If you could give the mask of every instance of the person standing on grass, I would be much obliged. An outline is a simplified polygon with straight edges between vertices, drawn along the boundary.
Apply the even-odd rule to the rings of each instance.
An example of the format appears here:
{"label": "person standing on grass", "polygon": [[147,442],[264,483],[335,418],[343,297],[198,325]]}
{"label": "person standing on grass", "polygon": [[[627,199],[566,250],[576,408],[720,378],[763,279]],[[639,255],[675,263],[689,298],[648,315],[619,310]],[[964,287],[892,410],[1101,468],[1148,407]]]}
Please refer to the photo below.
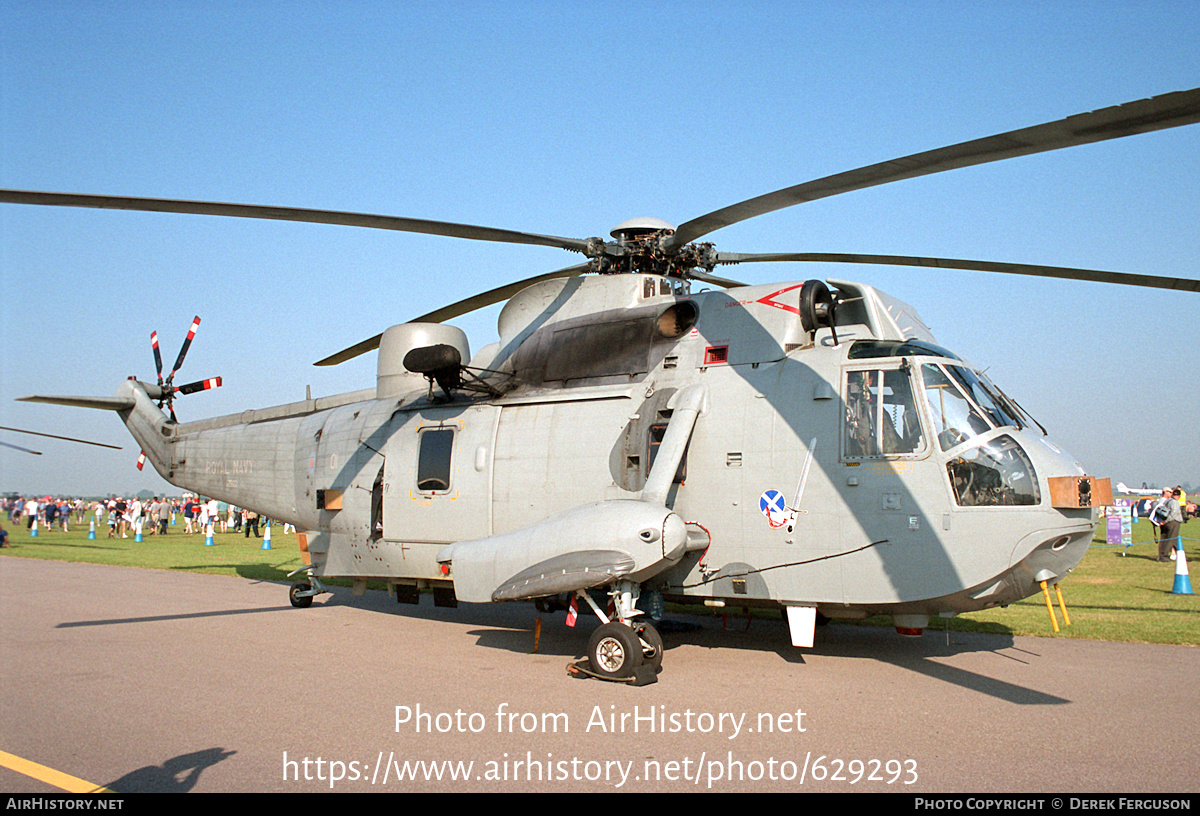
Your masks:
{"label": "person standing on grass", "polygon": [[221,532],[225,532],[225,525],[220,513],[219,503],[217,499],[213,498],[206,503],[209,524],[220,528]]}
{"label": "person standing on grass", "polygon": [[159,498],[155,495],[145,508],[146,528],[147,535],[155,535],[157,532],[157,517],[159,506]]}
{"label": "person standing on grass", "polygon": [[157,516],[156,520],[159,528],[159,535],[166,535],[171,513],[171,503],[165,498],[159,503]]}
{"label": "person standing on grass", "polygon": [[129,522],[128,505],[122,497],[116,497],[115,507],[120,534],[123,539],[128,537],[127,532]]}
{"label": "person standing on grass", "polygon": [[259,514],[255,511],[248,509],[244,511],[244,537],[248,538],[252,529],[255,537],[257,538],[260,536],[258,527],[259,523]]}
{"label": "person standing on grass", "polygon": [[1182,517],[1178,501],[1174,497],[1173,490],[1168,487],[1163,489],[1162,496],[1151,510],[1151,520],[1158,528],[1159,539],[1158,544],[1158,562],[1173,561],[1176,557],[1175,549],[1177,545]]}

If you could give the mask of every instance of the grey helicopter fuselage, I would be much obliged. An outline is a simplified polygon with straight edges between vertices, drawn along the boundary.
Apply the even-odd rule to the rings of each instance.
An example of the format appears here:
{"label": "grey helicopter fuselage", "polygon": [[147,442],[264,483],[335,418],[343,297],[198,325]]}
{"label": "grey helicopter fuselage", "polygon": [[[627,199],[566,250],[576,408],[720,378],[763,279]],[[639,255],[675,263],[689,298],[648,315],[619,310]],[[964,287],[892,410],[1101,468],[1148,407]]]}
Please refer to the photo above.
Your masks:
{"label": "grey helicopter fuselage", "polygon": [[[117,394],[135,403],[120,414],[156,469],[172,484],[262,513],[304,531],[313,575],[385,582],[391,587],[453,587],[460,562],[446,554],[455,542],[490,542],[489,560],[523,544],[522,529],[595,539],[567,543],[577,550],[602,550],[617,532],[605,529],[607,508],[660,503],[686,525],[686,542],[635,577],[643,590],[676,602],[813,608],[829,618],[892,614],[899,628],[920,628],[932,615],[948,615],[1011,603],[1063,578],[1084,557],[1097,519],[1094,502],[1052,501],[1056,480],[1082,480],[1084,469],[1047,440],[1043,431],[971,366],[939,347],[912,308],[866,285],[830,280],[839,302],[834,329],[806,330],[798,301],[802,282],[690,293],[688,282],[644,273],[563,278],[535,284],[513,297],[500,315],[500,339],[471,358],[460,331],[438,324],[401,324],[383,335],[376,388],[178,425],[155,406],[145,384],[129,380]],[[401,363],[409,350],[454,345],[482,385],[441,388]],[[654,501],[645,501],[654,457],[682,403],[693,407],[682,463]],[[513,597],[462,591],[460,601]],[[600,502],[594,518],[581,510]]]}

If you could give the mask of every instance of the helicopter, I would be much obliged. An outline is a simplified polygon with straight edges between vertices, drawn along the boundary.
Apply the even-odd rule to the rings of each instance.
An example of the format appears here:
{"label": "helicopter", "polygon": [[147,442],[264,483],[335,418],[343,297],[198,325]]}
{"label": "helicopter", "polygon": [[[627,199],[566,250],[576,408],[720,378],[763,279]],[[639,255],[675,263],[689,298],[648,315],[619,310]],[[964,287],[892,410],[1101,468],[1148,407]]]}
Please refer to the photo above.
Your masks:
{"label": "helicopter", "polygon": [[[715,274],[717,267],[764,261],[928,266],[1200,291],[1198,280],[1106,271],[942,258],[816,253],[729,253],[699,239],[720,228],[789,206],[923,175],[1200,122],[1200,88],[1146,99],[917,154],[784,188],[676,225],[654,218],[630,218],[604,238],[579,239],[414,218],[227,203],[0,190],[0,203],[136,210],[336,224],[558,248],[581,254],[584,262],[497,287],[397,325],[315,363],[329,366],[377,350],[375,387],[190,422],[176,420],[174,399],[221,384],[218,379],[174,386],[199,318],[166,379],[154,335],[157,382],[128,379],[109,397],[29,396],[24,400],[116,411],[162,478],[174,485],[254,510],[302,530],[304,562],[288,592],[293,607],[309,607],[331,578],[350,578],[356,596],[381,581],[399,603],[417,603],[426,589],[437,606],[531,600],[543,611],[566,609],[568,625],[589,609],[598,619],[577,672],[638,685],[654,682],[665,650],[657,626],[666,603],[781,610],[795,646],[812,647],[819,621],[889,615],[900,634],[919,635],[932,619],[1000,606],[1055,589],[1088,550],[1100,508],[1112,502],[1112,488],[1052,442],[1042,426],[978,368],[940,345],[912,306],[867,284],[833,278],[750,285]],[[472,353],[465,333],[444,321],[502,301],[497,340]]]}

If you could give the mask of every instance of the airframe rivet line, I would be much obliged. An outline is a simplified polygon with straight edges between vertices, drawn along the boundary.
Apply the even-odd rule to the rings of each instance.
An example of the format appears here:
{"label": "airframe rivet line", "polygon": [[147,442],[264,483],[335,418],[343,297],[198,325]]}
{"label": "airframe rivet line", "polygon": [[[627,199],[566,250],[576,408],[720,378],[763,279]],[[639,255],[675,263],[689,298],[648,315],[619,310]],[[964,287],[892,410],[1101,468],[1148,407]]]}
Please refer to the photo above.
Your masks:
{"label": "airframe rivet line", "polygon": [[70,793],[84,794],[89,793],[115,793],[107,788],[77,778],[53,769],[0,750],[0,765],[22,774],[62,789]]}

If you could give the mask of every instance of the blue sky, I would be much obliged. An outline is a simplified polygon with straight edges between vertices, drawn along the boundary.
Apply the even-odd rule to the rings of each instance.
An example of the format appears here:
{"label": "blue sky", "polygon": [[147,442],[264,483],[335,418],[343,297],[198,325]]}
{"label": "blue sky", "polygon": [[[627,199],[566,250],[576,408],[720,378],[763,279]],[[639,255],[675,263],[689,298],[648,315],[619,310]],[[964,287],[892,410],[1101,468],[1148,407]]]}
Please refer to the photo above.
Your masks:
{"label": "blue sky", "polygon": [[[649,215],[677,223],[743,199],[843,170],[1200,84],[1200,6],[1193,2],[598,3],[594,2],[79,2],[0,0],[0,187],[258,203],[405,215],[575,237],[602,236],[626,217]],[[373,385],[374,354],[330,370],[310,363],[389,326],[481,290],[576,262],[563,251],[347,228],[168,215],[0,205],[0,425],[80,436],[126,446],[117,452],[5,433],[0,440],[45,451],[36,457],[0,447],[0,490],[81,493],[166,489],[155,473],[135,471],[136,446],[112,414],[13,402],[28,393],[110,394],[126,376],[153,377],[149,332],[158,330],[169,367],[194,314],[204,319],[179,381],[223,375],[225,387],[177,401],[181,419],[199,418],[325,394]],[[1200,482],[1198,353],[1200,296],[1108,285],[904,269],[759,264],[736,269],[753,283],[827,277],[866,281],[914,305],[942,343],[983,368],[1092,472],[1132,483]],[[1200,125],[921,178],[790,208],[708,235],[721,250],[891,253],[1052,264],[1200,278]],[[476,349],[495,339],[495,308],[459,321]]]}

